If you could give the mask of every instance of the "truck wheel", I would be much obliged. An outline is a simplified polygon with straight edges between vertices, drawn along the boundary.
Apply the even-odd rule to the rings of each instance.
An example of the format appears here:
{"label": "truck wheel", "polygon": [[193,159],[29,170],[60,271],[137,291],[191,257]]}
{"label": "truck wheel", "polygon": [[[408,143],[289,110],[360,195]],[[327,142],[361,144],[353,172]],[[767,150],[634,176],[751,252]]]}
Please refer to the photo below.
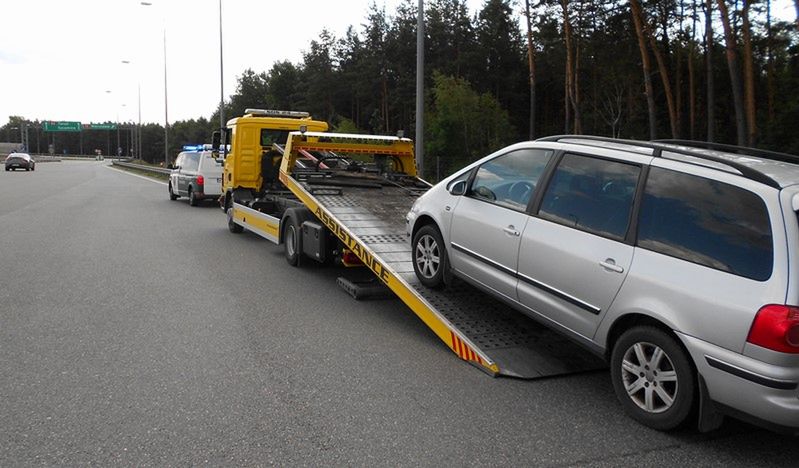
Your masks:
{"label": "truck wheel", "polygon": [[433,225],[426,225],[419,229],[413,239],[412,256],[413,267],[417,277],[423,285],[431,288],[435,288],[439,289],[444,287],[446,283],[445,279],[448,273],[449,267],[447,253],[439,230]]}
{"label": "truck wheel", "polygon": [[171,183],[169,183],[168,186],[169,196],[170,200],[174,200],[173,201],[179,198],[179,196],[178,195],[174,193]]}
{"label": "truck wheel", "polygon": [[233,233],[238,234],[243,232],[244,228],[233,221],[233,209],[231,205],[226,211],[228,222],[228,227],[230,232]]}
{"label": "truck wheel", "polygon": [[198,204],[198,200],[195,195],[194,191],[189,186],[188,194],[189,202],[190,206],[197,206]]}
{"label": "truck wheel", "polygon": [[621,335],[614,345],[610,361],[611,375],[614,390],[626,413],[640,423],[656,430],[667,431],[678,427],[687,419],[694,405],[696,384],[695,375],[690,360],[683,349],[676,340],[660,329],[649,326],[638,326],[628,330]]}
{"label": "truck wheel", "polygon": [[286,261],[292,266],[300,266],[301,261],[300,260],[302,248],[301,229],[296,217],[291,216],[286,218],[286,221],[283,227],[283,237],[284,250]]}

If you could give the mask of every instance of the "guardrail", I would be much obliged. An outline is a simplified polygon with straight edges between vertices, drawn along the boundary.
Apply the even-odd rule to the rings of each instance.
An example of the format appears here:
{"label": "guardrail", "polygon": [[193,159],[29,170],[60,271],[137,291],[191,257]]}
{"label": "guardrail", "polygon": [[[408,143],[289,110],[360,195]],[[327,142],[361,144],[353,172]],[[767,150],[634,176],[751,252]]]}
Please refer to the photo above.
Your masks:
{"label": "guardrail", "polygon": [[158,167],[151,166],[131,163],[118,161],[114,160],[116,161],[112,161],[112,165],[116,165],[129,168],[157,174],[169,175],[171,172],[171,170]]}

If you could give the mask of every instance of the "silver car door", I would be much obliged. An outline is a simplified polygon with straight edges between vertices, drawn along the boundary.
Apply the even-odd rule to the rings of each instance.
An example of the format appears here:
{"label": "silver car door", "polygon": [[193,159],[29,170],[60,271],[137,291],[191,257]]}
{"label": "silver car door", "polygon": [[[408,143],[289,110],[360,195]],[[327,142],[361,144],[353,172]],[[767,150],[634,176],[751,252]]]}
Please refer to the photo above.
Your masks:
{"label": "silver car door", "polygon": [[516,300],[516,271],[521,235],[529,218],[526,211],[540,177],[553,155],[553,151],[541,149],[520,149],[499,156],[478,167],[467,192],[454,209],[450,231],[450,254],[452,267],[460,274],[480,283],[509,298]]}
{"label": "silver car door", "polygon": [[609,307],[627,275],[634,251],[633,246],[626,241],[637,187],[641,172],[641,166],[620,161],[614,161],[585,156],[566,154],[558,164],[543,196],[538,214],[530,219],[522,236],[518,272],[518,294],[520,302],[534,311],[587,338],[592,337],[603,315]]}

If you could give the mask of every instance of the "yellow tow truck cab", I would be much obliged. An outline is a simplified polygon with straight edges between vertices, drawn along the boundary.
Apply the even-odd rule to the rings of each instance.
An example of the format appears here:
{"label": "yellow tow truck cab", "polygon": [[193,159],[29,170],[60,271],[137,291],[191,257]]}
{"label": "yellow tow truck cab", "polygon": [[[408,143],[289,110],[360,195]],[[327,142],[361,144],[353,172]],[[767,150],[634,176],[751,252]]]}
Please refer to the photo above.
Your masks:
{"label": "yellow tow truck cab", "polygon": [[225,132],[225,143],[231,147],[225,156],[222,192],[227,193],[239,189],[248,189],[259,194],[263,192],[265,184],[276,180],[276,171],[273,171],[274,163],[278,163],[281,155],[275,153],[273,146],[286,144],[289,132],[302,130],[316,132],[324,132],[328,130],[328,124],[323,121],[313,120],[307,112],[254,109],[247,108],[244,116],[231,119],[227,122],[227,128]]}

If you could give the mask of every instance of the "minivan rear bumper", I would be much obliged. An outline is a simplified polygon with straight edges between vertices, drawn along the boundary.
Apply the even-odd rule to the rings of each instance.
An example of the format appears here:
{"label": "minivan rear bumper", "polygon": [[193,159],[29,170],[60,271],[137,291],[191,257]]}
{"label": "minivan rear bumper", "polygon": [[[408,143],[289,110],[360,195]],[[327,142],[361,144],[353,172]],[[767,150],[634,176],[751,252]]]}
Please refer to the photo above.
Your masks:
{"label": "minivan rear bumper", "polygon": [[699,373],[705,380],[710,398],[725,412],[737,417],[783,432],[799,434],[799,366],[778,366],[766,363],[720,347],[694,337],[677,333],[690,353]]}

